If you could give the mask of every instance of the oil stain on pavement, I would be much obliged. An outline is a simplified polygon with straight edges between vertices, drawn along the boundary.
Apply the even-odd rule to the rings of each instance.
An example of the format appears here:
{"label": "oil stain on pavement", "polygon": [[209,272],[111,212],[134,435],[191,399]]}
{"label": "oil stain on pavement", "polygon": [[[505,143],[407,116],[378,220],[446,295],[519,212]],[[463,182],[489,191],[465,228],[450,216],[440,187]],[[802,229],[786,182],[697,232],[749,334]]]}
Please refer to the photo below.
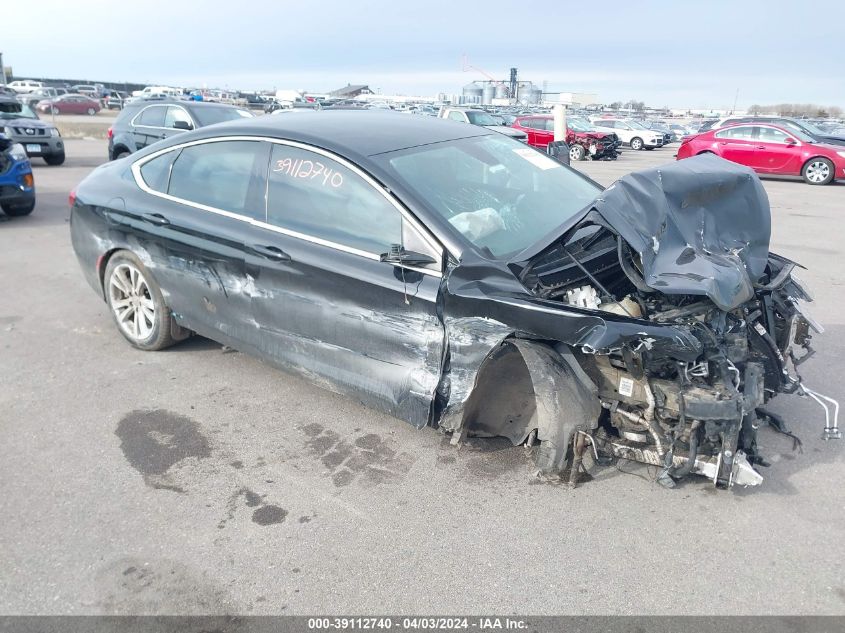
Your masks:
{"label": "oil stain on pavement", "polygon": [[169,476],[171,468],[186,459],[191,458],[203,459],[209,457],[210,449],[208,441],[201,431],[199,424],[190,418],[161,409],[154,410],[135,410],[125,415],[120,421],[115,432],[121,441],[121,448],[129,464],[142,474],[146,484],[153,488],[184,492],[182,488],[172,482]]}

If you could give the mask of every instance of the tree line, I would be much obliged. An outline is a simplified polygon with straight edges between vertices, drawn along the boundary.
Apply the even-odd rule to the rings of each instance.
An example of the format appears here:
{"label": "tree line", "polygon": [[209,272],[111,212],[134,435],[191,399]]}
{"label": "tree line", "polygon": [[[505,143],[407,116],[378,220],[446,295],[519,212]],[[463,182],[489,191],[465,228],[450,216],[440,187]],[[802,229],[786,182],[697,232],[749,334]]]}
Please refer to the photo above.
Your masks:
{"label": "tree line", "polygon": [[835,118],[840,118],[843,114],[843,109],[838,106],[823,106],[815,104],[781,103],[782,104],[766,105],[753,104],[747,110],[753,114],[776,114],[782,116],[800,116],[824,118],[830,117]]}

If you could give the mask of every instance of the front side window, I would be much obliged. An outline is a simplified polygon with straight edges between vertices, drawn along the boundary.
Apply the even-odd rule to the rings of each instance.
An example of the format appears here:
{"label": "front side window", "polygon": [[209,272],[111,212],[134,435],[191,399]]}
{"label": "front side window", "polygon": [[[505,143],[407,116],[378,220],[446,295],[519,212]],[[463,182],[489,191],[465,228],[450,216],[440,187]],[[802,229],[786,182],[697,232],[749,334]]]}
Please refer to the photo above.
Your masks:
{"label": "front side window", "polygon": [[488,256],[503,257],[525,249],[559,227],[592,202],[601,191],[598,186],[540,152],[502,135],[493,135],[434,143],[389,153],[377,158],[394,177],[416,193],[421,202],[443,217],[454,230]]}
{"label": "front side window", "polygon": [[176,122],[180,121],[188,125],[188,129],[193,129],[193,123],[190,117],[183,108],[176,106],[168,106],[164,122],[164,127],[171,128],[177,127]]}
{"label": "front side window", "polygon": [[273,147],[268,175],[267,204],[267,221],[275,226],[375,255],[389,252],[392,245],[402,244],[402,217],[399,211],[376,189],[356,173],[334,160],[304,149],[278,144]]}
{"label": "front side window", "polygon": [[466,122],[466,120],[463,113],[457,111],[453,111],[449,113],[448,118],[452,120],[462,122]]}
{"label": "front side window", "polygon": [[771,143],[786,144],[790,136],[784,132],[775,128],[765,127],[758,127],[758,139],[762,142]]}
{"label": "front side window", "polygon": [[153,127],[163,127],[167,106],[152,106],[144,109],[136,121],[136,125],[139,125]]}
{"label": "front side window", "polygon": [[265,219],[263,193],[263,174],[266,169],[266,147],[261,141],[219,141],[184,147],[172,166],[168,192],[171,196],[262,221]]}

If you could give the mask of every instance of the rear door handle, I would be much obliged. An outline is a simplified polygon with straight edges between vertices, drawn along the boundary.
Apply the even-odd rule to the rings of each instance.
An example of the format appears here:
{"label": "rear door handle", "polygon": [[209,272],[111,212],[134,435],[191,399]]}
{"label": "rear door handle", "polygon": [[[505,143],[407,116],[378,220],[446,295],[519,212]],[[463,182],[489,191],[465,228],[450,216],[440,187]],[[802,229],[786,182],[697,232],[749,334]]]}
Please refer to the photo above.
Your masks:
{"label": "rear door handle", "polygon": [[142,215],[143,220],[159,226],[169,225],[170,221],[164,216],[160,214],[156,213],[147,213]]}
{"label": "rear door handle", "polygon": [[290,255],[275,246],[254,245],[253,250],[258,254],[268,259],[281,262],[284,261],[290,261],[291,259]]}

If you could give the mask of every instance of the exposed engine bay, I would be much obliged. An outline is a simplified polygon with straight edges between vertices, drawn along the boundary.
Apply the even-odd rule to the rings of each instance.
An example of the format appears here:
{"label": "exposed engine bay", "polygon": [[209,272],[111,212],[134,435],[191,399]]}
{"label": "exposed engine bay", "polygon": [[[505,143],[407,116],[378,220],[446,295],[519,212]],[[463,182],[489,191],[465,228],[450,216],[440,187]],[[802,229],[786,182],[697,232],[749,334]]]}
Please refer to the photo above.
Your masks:
{"label": "exposed engine bay", "polygon": [[[797,368],[812,355],[811,337],[823,329],[808,313],[805,305],[813,298],[794,272],[797,264],[768,251],[768,205],[764,193],[756,209],[748,196],[730,197],[735,203],[732,218],[708,205],[706,214],[696,214],[687,204],[694,190],[673,201],[664,181],[667,203],[661,209],[637,207],[634,190],[614,185],[585,220],[533,258],[521,272],[521,280],[537,297],[562,303],[588,312],[598,311],[653,324],[671,324],[685,329],[699,342],[702,352],[696,359],[680,359],[654,350],[648,337],[607,350],[592,350],[589,345],[575,346],[577,361],[596,386],[603,411],[597,429],[577,432],[572,441],[574,484],[581,458],[589,443],[597,456],[622,458],[658,466],[657,481],[668,488],[691,473],[705,476],[721,487],[760,484],[763,479],[756,467],[769,465],[757,444],[757,430],[763,423],[801,443],[788,429],[784,421],[764,407],[778,393],[793,393],[813,399],[825,410],[824,439],[840,438],[837,402],[804,386]],[[743,184],[721,183],[738,190]],[[624,206],[613,197],[624,196]],[[625,217],[614,214],[624,207]],[[649,216],[636,218],[638,211]]]}

